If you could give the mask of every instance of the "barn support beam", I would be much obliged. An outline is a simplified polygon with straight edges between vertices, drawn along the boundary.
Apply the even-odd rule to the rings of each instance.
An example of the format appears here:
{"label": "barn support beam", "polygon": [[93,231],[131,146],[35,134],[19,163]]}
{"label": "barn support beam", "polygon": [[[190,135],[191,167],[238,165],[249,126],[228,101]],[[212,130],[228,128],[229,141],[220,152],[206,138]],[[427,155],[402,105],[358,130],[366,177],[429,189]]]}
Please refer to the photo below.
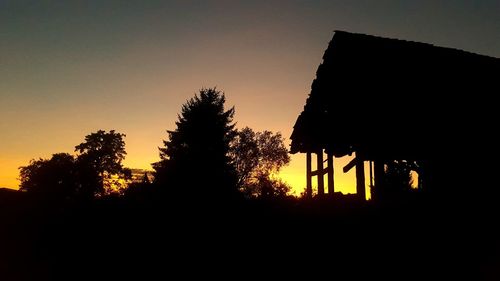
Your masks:
{"label": "barn support beam", "polygon": [[328,187],[328,193],[331,195],[333,195],[335,191],[334,182],[334,170],[333,155],[330,153],[328,153],[327,156],[327,169]]}
{"label": "barn support beam", "polygon": [[[375,184],[374,188],[375,192],[373,193],[374,197],[378,197],[380,194],[383,188],[384,182],[384,162],[380,160],[375,160],[374,163],[374,184]],[[372,198],[375,199],[380,199],[378,198]]]}
{"label": "barn support beam", "polygon": [[[318,173],[317,177],[318,187],[318,195],[322,196],[323,194],[324,196],[324,180],[323,173],[319,172]],[[322,171],[324,170],[323,165],[323,149],[320,149],[317,153],[317,171]]]}
{"label": "barn support beam", "polygon": [[309,152],[307,152],[306,157],[306,196],[309,198],[313,197],[312,196],[312,166],[311,164],[312,160],[311,153]]}
{"label": "barn support beam", "polygon": [[370,180],[370,188],[373,188],[373,161],[370,160],[369,163]]}
{"label": "barn support beam", "polygon": [[365,183],[364,166],[364,162],[360,157],[356,162],[356,190],[357,194],[362,200],[366,200]]}

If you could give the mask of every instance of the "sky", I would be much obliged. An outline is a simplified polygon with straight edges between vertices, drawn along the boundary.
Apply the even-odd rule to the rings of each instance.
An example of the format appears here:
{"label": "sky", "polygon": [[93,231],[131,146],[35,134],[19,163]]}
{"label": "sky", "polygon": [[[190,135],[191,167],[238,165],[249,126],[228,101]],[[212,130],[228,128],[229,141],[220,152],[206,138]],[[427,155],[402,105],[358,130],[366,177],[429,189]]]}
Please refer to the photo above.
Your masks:
{"label": "sky", "polygon": [[[0,0],[0,187],[18,188],[18,167],[28,164],[32,158],[48,158],[55,152],[72,152],[87,134],[102,129],[125,133],[127,155],[125,167],[151,169],[150,164],[158,160],[158,148],[167,136],[166,131],[175,129],[175,121],[183,103],[203,87],[215,87],[225,92],[228,105],[236,108],[235,120],[239,129],[248,126],[258,131],[269,130],[282,133],[288,143],[294,124],[306,101],[315,73],[335,29],[429,43],[440,46],[451,47],[500,58],[500,1],[407,1],[257,1],[127,1],[10,1]],[[280,174],[299,194],[305,186],[305,156],[298,153]],[[341,169],[350,159],[336,159],[336,189],[344,193],[355,192],[354,170],[344,175]]]}

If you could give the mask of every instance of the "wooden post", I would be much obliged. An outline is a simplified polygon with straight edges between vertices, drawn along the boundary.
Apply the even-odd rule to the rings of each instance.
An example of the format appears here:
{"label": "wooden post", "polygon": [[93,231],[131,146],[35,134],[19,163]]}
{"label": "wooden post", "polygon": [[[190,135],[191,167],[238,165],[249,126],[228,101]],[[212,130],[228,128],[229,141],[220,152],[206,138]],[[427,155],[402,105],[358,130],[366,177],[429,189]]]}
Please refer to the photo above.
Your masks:
{"label": "wooden post", "polygon": [[328,186],[328,193],[331,195],[333,195],[335,191],[334,184],[334,172],[333,155],[330,153],[328,153],[327,156],[327,164]]}
{"label": "wooden post", "polygon": [[358,159],[357,163],[356,164],[356,182],[357,180],[356,186],[356,190],[357,194],[362,200],[366,200],[365,183],[364,166],[364,162],[362,159]]}
{"label": "wooden post", "polygon": [[380,194],[382,193],[384,178],[384,162],[380,161],[381,160],[377,160],[375,161],[374,162],[374,177],[375,184],[374,188],[375,192],[373,193],[374,197],[378,197],[372,199],[380,199]]}
{"label": "wooden post", "polygon": [[324,195],[324,185],[323,168],[323,151],[321,148],[321,150],[317,152],[317,167],[318,175],[317,173],[318,189],[318,195]]}
{"label": "wooden post", "polygon": [[370,188],[373,188],[373,161],[370,160],[369,163],[370,180]]}
{"label": "wooden post", "polygon": [[313,197],[312,196],[312,171],[311,164],[312,160],[311,153],[309,152],[307,152],[306,157],[306,196],[309,198]]}

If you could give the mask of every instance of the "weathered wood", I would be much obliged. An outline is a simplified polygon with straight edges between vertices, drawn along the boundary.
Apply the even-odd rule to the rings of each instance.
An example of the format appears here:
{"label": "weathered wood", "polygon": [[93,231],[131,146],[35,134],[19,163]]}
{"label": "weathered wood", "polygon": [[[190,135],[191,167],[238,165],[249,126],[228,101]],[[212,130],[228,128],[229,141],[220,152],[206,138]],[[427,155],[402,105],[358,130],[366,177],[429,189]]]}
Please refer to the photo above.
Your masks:
{"label": "weathered wood", "polygon": [[312,159],[311,154],[309,151],[306,155],[306,196],[310,198],[311,196],[312,198],[312,170],[311,165]]}
{"label": "weathered wood", "polygon": [[[318,195],[323,195],[324,193],[324,179],[323,174],[318,174],[317,178],[318,186]],[[321,148],[321,150],[317,152],[317,171],[323,171],[323,151]]]}
{"label": "weathered wood", "polygon": [[335,191],[334,184],[334,170],[333,155],[330,153],[328,153],[327,156],[327,165],[328,165],[326,169],[327,169],[328,185],[328,193],[332,195],[333,195]]}
{"label": "weathered wood", "polygon": [[362,200],[366,200],[365,184],[364,165],[364,160],[360,160],[356,162],[356,191],[358,195]]}

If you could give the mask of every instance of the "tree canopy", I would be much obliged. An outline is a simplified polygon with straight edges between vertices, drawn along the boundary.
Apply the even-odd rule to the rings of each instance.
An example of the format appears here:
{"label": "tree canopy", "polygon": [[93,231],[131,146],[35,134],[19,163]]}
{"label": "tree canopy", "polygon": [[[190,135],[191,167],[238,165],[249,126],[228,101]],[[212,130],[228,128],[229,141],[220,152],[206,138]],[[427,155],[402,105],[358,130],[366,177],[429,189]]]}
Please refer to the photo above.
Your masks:
{"label": "tree canopy", "polygon": [[126,153],[125,148],[125,143],[123,139],[126,135],[111,130],[108,132],[100,130],[86,136],[84,142],[76,146],[75,150],[78,154],[77,161],[83,177],[82,186],[83,190],[91,195],[102,195],[118,185],[123,180],[130,178],[130,171],[122,166],[122,162],[125,158]]}
{"label": "tree canopy", "polygon": [[106,172],[112,174],[119,173],[123,168],[121,163],[124,159],[126,154],[125,147],[125,143],[123,139],[126,135],[125,134],[117,133],[112,129],[108,134],[106,131],[100,130],[85,137],[85,141],[75,147],[75,151],[79,153],[78,158],[82,159],[84,158],[88,158],[93,167],[100,173]]}
{"label": "tree canopy", "polygon": [[156,184],[170,187],[170,192],[179,193],[188,193],[196,196],[201,195],[208,196],[223,193],[227,195],[231,186],[234,186],[234,170],[230,162],[229,153],[230,144],[235,135],[233,119],[234,113],[234,108],[224,109],[225,98],[224,93],[214,88],[200,90],[197,94],[183,105],[176,124],[177,128],[173,131],[168,131],[168,140],[163,141],[164,147],[159,148],[161,160],[154,164]]}
{"label": "tree canopy", "polygon": [[232,162],[236,170],[238,178],[237,182],[238,188],[248,196],[253,197],[262,197],[281,196],[285,195],[290,191],[290,187],[285,183],[277,178],[277,172],[291,161],[281,133],[272,133],[271,131],[255,132],[250,127],[246,127],[238,131],[231,145],[231,152]]}
{"label": "tree canopy", "polygon": [[414,161],[398,160],[400,161],[395,160],[393,161],[387,161],[385,164],[384,175],[384,179],[382,188],[372,187],[372,198],[376,200],[392,200],[397,199],[408,194],[412,189],[413,181],[411,173],[412,171],[417,169],[417,165]]}
{"label": "tree canopy", "polygon": [[20,189],[28,192],[37,193],[59,198],[64,198],[76,196],[83,197],[93,197],[97,195],[103,195],[117,187],[130,177],[130,170],[123,167],[121,162],[125,157],[125,143],[123,140],[124,134],[116,133],[113,129],[109,132],[100,130],[86,136],[84,142],[76,146],[75,151],[79,154],[75,157],[67,153],[56,153],[49,159],[45,159],[31,160],[28,166],[20,167]]}
{"label": "tree canopy", "polygon": [[53,156],[49,159],[45,159],[31,160],[28,166],[20,167],[20,190],[58,198],[64,198],[74,195],[77,191],[77,172],[75,168],[75,159],[72,155],[65,153],[59,153],[51,155]]}

